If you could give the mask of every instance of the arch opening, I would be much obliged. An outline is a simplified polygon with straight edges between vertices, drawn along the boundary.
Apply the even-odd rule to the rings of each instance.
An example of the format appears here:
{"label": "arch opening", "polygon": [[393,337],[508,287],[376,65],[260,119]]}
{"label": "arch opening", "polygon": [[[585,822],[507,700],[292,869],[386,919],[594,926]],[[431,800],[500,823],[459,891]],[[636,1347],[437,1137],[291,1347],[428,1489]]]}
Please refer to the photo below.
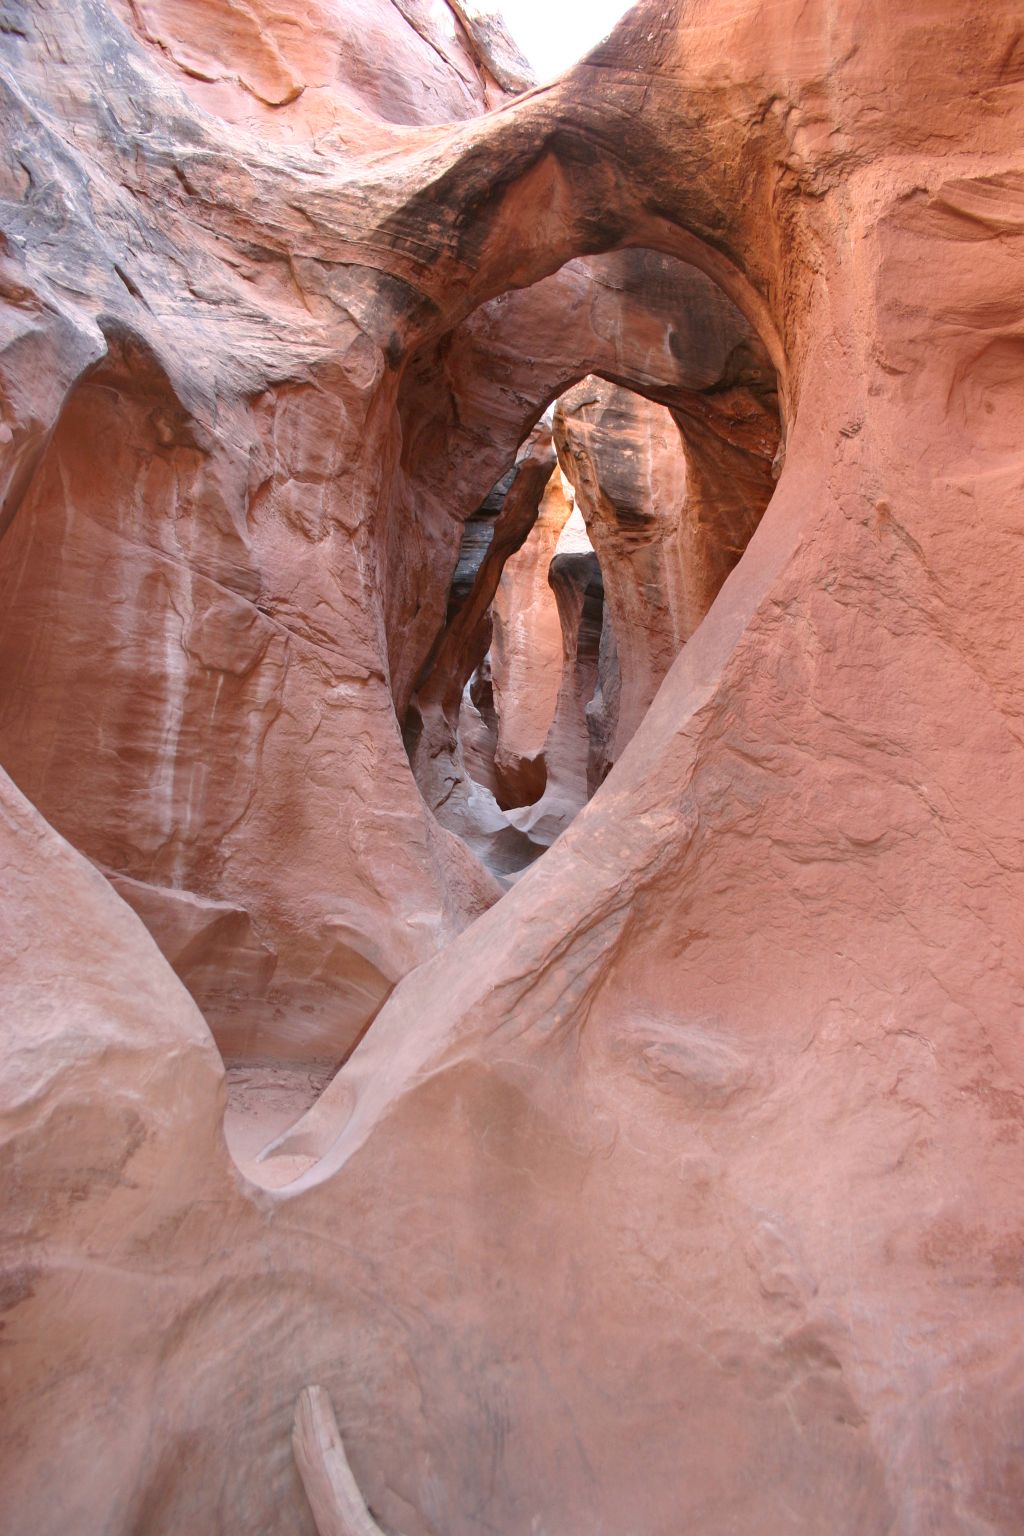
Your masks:
{"label": "arch opening", "polygon": [[[634,734],[666,673],[740,558],[772,495],[780,453],[779,380],[767,348],[725,293],[702,272],[658,251],[631,249],[573,262],[539,284],[498,297],[412,360],[399,397],[404,430],[416,449],[420,492],[426,478],[434,510],[448,513],[450,581],[412,660],[409,628],[402,628],[393,651],[395,701],[416,780],[431,811],[506,887],[545,851],[597,789]],[[427,502],[407,480],[399,486],[394,507],[416,521]],[[427,441],[442,451],[443,477],[423,476],[422,453]],[[468,495],[488,466],[498,471],[472,507]]]}
{"label": "arch opening", "polygon": [[[781,461],[780,381],[770,349],[721,287],[699,269],[659,250],[634,247],[572,262],[536,284],[500,295],[410,356],[397,387],[399,438],[383,533],[387,579],[383,592],[391,693],[413,776],[433,821],[506,891],[535,864],[596,792],[632,740],[672,663],[695,633],[744,551],[772,497]],[[323,1151],[318,1081],[302,1074],[289,1080],[310,1107],[247,1163],[247,1175],[276,1188],[308,1175]],[[337,1102],[338,1082],[323,1102]]]}

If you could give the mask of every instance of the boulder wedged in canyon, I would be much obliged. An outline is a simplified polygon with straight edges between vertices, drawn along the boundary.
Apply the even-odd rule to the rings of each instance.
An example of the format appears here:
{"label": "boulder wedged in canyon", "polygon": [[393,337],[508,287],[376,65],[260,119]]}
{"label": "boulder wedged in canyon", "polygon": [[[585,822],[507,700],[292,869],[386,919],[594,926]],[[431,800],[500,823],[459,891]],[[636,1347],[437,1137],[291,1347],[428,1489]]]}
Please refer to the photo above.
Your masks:
{"label": "boulder wedged in canyon", "polygon": [[[380,1528],[399,1532],[790,1536],[1012,1536],[1022,1527],[1021,1012],[1024,997],[1021,607],[1024,59],[1017,3],[650,2],[563,79],[476,119],[396,130],[359,123],[333,159],[195,113],[160,59],[122,37],[101,6],[9,7],[4,294],[16,347],[54,370],[48,382],[5,369],[13,456],[4,563],[4,756],[37,811],[3,785],[3,1143],[5,1162],[2,1520],[17,1533],[314,1532],[289,1445],[296,1401],[312,1383],[329,1393],[355,1478]],[[200,1014],[127,906],[70,842],[120,877],[233,904],[267,942],[257,894],[281,900],[315,960],[328,912],[384,942],[410,915],[442,911],[448,864],[476,872],[468,852],[430,828],[404,755],[393,701],[408,699],[442,625],[461,529],[567,375],[528,400],[457,506],[442,494],[471,448],[409,409],[410,368],[446,336],[450,364],[479,308],[601,249],[631,242],[704,266],[740,306],[778,367],[786,443],[777,456],[734,396],[704,444],[687,432],[688,495],[703,496],[722,443],[777,461],[779,483],[754,535],[605,781],[563,835],[502,899],[399,982],[341,1072],[259,1168],[295,1177],[282,1189],[260,1188],[233,1169],[221,1136],[223,1076]],[[280,739],[243,826],[252,882],[186,885],[204,763],[212,815],[245,793],[241,726],[259,727],[268,666],[284,666]],[[233,724],[189,735],[214,698],[171,691],[185,638],[248,703]],[[141,590],[150,565],[227,605],[207,625],[176,583],[166,605]],[[149,540],[136,587],[117,587],[115,552]],[[416,477],[442,499],[402,523]],[[158,668],[148,625],[178,616]],[[417,627],[417,582],[434,606]]]}

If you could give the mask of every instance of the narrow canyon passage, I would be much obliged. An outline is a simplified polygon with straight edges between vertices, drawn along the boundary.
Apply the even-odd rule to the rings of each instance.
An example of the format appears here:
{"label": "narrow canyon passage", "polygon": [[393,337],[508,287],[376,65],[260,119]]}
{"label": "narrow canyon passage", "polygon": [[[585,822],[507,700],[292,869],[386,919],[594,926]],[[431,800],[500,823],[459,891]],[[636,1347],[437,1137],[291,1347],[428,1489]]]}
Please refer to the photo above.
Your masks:
{"label": "narrow canyon passage", "polygon": [[[700,441],[703,475],[689,488],[684,415],[621,386],[590,375],[556,399],[508,469],[465,523],[443,626],[410,702],[405,731],[413,770],[429,807],[504,883],[530,865],[573,820],[628,744],[680,649],[696,628],[759,521],[770,492],[769,468],[779,440],[770,370],[762,364],[758,397],[747,386],[730,399],[729,429],[756,412],[756,429],[738,452],[731,441],[710,468],[707,428]],[[731,473],[741,452],[748,485],[738,517]],[[710,432],[727,431],[719,419]]]}
{"label": "narrow canyon passage", "polygon": [[[402,724],[410,765],[428,810],[496,880],[495,899],[555,841],[599,786],[628,744],[679,651],[695,630],[756,527],[770,496],[779,435],[775,373],[739,315],[718,298],[733,334],[716,351],[707,347],[696,325],[692,356],[673,353],[672,341],[687,328],[691,295],[673,282],[697,274],[644,252],[630,257],[635,287],[629,309],[617,298],[615,319],[629,328],[614,337],[621,371],[633,366],[630,348],[660,361],[663,377],[652,392],[675,402],[676,409],[592,374],[556,397],[462,529],[445,606],[427,599],[442,616]],[[282,1054],[229,1057],[228,1141],[252,1178],[275,1182],[301,1167],[292,1160],[263,1166],[253,1159],[307,1109],[343,1061],[292,1059]],[[501,444],[499,415],[478,374],[463,366],[458,377],[467,394],[478,399],[479,426]],[[515,386],[541,400],[550,387],[550,372],[522,367]],[[688,432],[699,452],[691,482],[687,472]],[[653,269],[664,280],[653,301],[645,286]],[[416,430],[446,444],[450,438],[420,420]],[[436,476],[439,467],[423,456],[416,468]],[[698,430],[690,424],[696,397],[702,403]],[[537,300],[526,293],[520,303],[528,316]],[[508,341],[521,350],[524,341],[512,331]],[[691,386],[707,378],[702,396]],[[486,381],[484,359],[473,358]]]}
{"label": "narrow canyon passage", "polygon": [[456,0],[7,0],[0,30],[0,1051],[0,1536],[722,1536],[1019,1536],[1024,1375],[1024,1057],[1024,648],[1024,164],[1024,47],[1019,0],[640,0],[580,62],[538,83],[496,9]]}

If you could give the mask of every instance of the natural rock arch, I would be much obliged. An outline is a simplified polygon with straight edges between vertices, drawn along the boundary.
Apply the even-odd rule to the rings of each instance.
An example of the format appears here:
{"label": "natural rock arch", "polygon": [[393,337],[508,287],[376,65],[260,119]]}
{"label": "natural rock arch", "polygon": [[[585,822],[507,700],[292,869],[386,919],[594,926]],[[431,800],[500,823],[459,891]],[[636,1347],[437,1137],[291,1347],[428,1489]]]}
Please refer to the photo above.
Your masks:
{"label": "natural rock arch", "polygon": [[[1021,326],[1020,36],[1017,5],[645,3],[589,64],[479,121],[395,131],[354,116],[344,164],[201,113],[106,9],[17,5],[5,41],[11,213],[3,287],[25,349],[54,365],[54,386],[4,373],[5,406],[29,464],[71,383],[102,349],[96,313],[129,314],[171,376],[210,384],[190,408],[258,470],[252,501],[275,617],[348,634],[352,651],[294,671],[286,712],[293,792],[265,814],[310,857],[295,924],[307,970],[324,960],[326,917],[350,943],[352,911],[325,903],[349,877],[337,824],[382,831],[367,785],[387,796],[395,859],[422,834],[397,730],[345,776],[371,717],[392,720],[374,519],[386,494],[402,348],[441,335],[509,282],[532,282],[580,250],[635,241],[706,261],[785,354],[786,463],[768,514],[614,770],[563,838],[505,898],[399,985],[343,1071],[279,1151],[299,1178],[275,1193],[241,1179],[222,1143],[223,1074],[204,1021],[124,902],[16,790],[4,782],[4,1148],[8,1163],[4,1486],[10,1518],[31,1531],[312,1530],[288,1447],[295,1398],[313,1380],[332,1394],[358,1482],[383,1525],[411,1536],[478,1529],[633,1532],[861,1533],[1020,1528],[1019,1011],[1022,994],[1020,740],[1019,381],[1012,368]],[[401,912],[415,956],[458,925],[437,899],[460,853],[440,835],[414,867],[435,869]],[[358,888],[384,938],[393,930],[393,866],[370,858]],[[260,430],[239,439],[233,424],[251,408]]]}
{"label": "natural rock arch", "polygon": [[[694,534],[686,557],[693,576],[691,632],[747,541],[773,491],[778,439],[776,376],[765,349],[727,297],[698,270],[654,252],[635,249],[570,265],[538,284],[492,301],[411,359],[399,391],[403,467],[392,504],[390,526],[396,529],[391,569],[401,572],[400,605],[392,602],[389,619],[392,684],[400,717],[409,709],[410,679],[420,674],[407,725],[420,789],[445,826],[461,833],[498,871],[529,860],[543,845],[515,847],[516,832],[468,782],[457,741],[459,706],[469,652],[478,641],[480,603],[489,604],[503,562],[525,537],[539,502],[542,481],[530,455],[524,462],[507,533],[501,523],[484,572],[486,590],[470,599],[471,625],[460,612],[451,634],[437,630],[448,592],[440,574],[454,566],[456,541],[467,515],[508,463],[515,446],[548,405],[584,375],[600,375],[674,409],[680,432],[694,444],[689,515]],[[524,495],[531,503],[524,516],[518,506]],[[717,531],[732,524],[726,539]]]}

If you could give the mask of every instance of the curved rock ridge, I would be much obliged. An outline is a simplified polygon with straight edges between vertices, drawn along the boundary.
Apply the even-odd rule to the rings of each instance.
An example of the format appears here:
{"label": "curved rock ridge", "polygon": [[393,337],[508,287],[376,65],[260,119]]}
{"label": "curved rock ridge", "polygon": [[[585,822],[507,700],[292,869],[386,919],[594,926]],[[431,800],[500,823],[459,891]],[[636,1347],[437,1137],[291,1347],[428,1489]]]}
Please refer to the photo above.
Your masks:
{"label": "curved rock ridge", "polygon": [[[489,83],[437,65],[451,98],[418,123],[353,111],[329,144],[265,125],[306,109],[225,46],[223,80],[198,82],[104,0],[9,1],[4,12],[0,392],[0,862],[0,1145],[3,1161],[0,1525],[19,1536],[316,1532],[290,1444],[296,1401],[311,1382],[330,1398],[362,1512],[384,1532],[692,1536],[1016,1536],[1024,1523],[1018,1435],[1024,1401],[1020,1020],[1024,1004],[1024,668],[1021,664],[1024,348],[1024,54],[1018,1],[642,0],[603,45],[559,80],[482,112]],[[642,392],[676,416],[686,452],[686,504],[728,566],[765,475],[779,474],[769,506],[607,777],[565,831],[507,892],[426,807],[398,726],[442,636],[463,529],[551,402],[587,375]],[[690,353],[685,399],[553,340],[478,370],[475,343],[569,284],[590,314],[606,289],[578,266],[651,250],[717,282],[748,333],[705,373]],[[350,1056],[308,1112],[243,1172],[224,1141],[225,1077],[213,1038],[248,1055]],[[189,47],[210,49],[255,15],[294,75],[276,20],[251,4],[190,8]],[[207,1021],[129,901],[209,1006]]]}

